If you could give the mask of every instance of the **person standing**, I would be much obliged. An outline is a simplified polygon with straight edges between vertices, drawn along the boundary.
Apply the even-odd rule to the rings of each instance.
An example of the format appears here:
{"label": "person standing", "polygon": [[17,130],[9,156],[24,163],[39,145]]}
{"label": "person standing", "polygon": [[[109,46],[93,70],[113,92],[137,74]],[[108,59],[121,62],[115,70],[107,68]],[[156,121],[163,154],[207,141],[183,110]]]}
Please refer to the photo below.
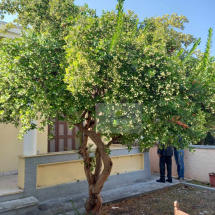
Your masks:
{"label": "person standing", "polygon": [[181,181],[184,180],[184,155],[183,144],[182,139],[179,135],[179,148],[178,150],[175,146],[174,149],[174,153],[175,161],[177,166],[177,170],[178,176],[179,177],[175,178]]}
{"label": "person standing", "polygon": [[[156,180],[158,182],[165,183],[166,181],[170,183],[172,183],[172,161],[173,151],[173,147],[171,146],[167,146],[166,150],[164,147],[164,145],[161,146],[164,148],[160,149],[158,146],[158,150],[157,152],[160,159],[159,163],[160,171],[160,179]],[[167,179],[165,182],[165,163],[167,167]]]}

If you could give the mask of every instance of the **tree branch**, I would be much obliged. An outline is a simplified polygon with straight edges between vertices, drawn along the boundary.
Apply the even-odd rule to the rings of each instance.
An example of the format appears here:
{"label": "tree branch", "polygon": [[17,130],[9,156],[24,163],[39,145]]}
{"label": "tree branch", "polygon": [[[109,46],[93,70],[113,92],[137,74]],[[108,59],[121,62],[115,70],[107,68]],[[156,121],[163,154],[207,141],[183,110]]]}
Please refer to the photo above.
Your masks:
{"label": "tree branch", "polygon": [[[87,178],[89,185],[93,184],[93,175],[91,171],[91,160],[89,154],[89,152],[87,146],[88,139],[88,135],[81,131],[83,130],[80,129],[84,128],[82,124],[82,123],[78,124],[77,126],[82,133],[84,133],[84,137],[83,142],[80,148],[79,149],[78,153],[83,157],[84,163],[84,168],[85,174]],[[89,124],[90,120],[89,121],[88,119],[86,124]],[[81,114],[84,116],[85,116],[86,113]]]}
{"label": "tree branch", "polygon": [[88,135],[84,134],[84,138],[82,146],[80,147],[78,153],[83,157],[84,163],[84,168],[85,174],[87,178],[89,184],[90,186],[93,182],[93,175],[91,171],[91,160],[89,154],[89,152],[87,148]]}
{"label": "tree branch", "polygon": [[86,128],[79,126],[79,130],[90,137],[91,139],[96,145],[102,159],[104,166],[104,168],[98,179],[95,184],[91,189],[91,191],[94,195],[98,195],[102,189],[104,184],[111,172],[112,166],[113,164],[110,157],[106,152],[106,147],[101,138],[95,131],[86,129]]}
{"label": "tree branch", "polygon": [[84,128],[89,129],[91,125],[91,111],[89,111],[88,114],[88,118],[86,119],[86,123],[84,127]]}
{"label": "tree branch", "polygon": [[84,110],[81,116],[81,118],[84,118],[87,112],[88,111]]}
{"label": "tree branch", "polygon": [[121,135],[120,135],[116,137],[112,137],[112,140],[105,146],[109,147],[112,146],[110,145],[114,143],[121,138]]}

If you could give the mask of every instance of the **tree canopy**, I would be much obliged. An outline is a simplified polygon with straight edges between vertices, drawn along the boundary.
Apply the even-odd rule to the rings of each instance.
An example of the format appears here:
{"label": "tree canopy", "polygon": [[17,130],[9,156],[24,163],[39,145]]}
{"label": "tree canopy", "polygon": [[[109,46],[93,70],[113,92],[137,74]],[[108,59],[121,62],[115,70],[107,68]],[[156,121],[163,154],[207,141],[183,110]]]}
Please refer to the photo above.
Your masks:
{"label": "tree canopy", "polygon": [[[186,17],[175,14],[154,18],[150,18],[140,22],[137,16],[132,12],[124,13],[123,8],[123,0],[118,0],[117,11],[104,11],[101,16],[97,16],[94,10],[90,10],[87,6],[83,7],[75,6],[71,0],[36,1],[10,0],[0,2],[0,11],[18,14],[18,19],[14,22],[23,25],[22,37],[14,39],[4,39],[0,41],[0,122],[7,123],[22,124],[22,133],[37,126],[31,123],[31,119],[42,119],[39,130],[43,130],[44,126],[54,123],[50,118],[56,118],[67,121],[71,126],[77,125],[79,130],[84,133],[84,140],[79,150],[79,154],[83,156],[85,172],[90,186],[91,197],[86,207],[86,211],[99,211],[101,204],[99,193],[111,171],[112,165],[108,147],[117,140],[131,147],[132,142],[137,141],[142,151],[152,147],[157,140],[166,145],[171,144],[179,147],[178,134],[182,137],[185,148],[191,143],[195,144],[206,135],[214,125],[215,79],[215,68],[214,57],[210,56],[212,29],[209,29],[208,39],[204,53],[193,56],[200,40],[180,32],[187,21]],[[115,107],[119,104],[138,104],[141,109],[142,114],[139,120],[138,132],[95,132],[98,125],[96,117],[96,104],[107,104]],[[86,150],[88,136],[92,139],[97,148],[95,154],[96,161],[89,157],[89,151]],[[130,111],[135,115],[136,109],[129,109],[130,105],[125,111],[118,109],[116,115],[127,116]],[[99,206],[90,207],[91,200],[99,198]],[[194,46],[190,49],[184,50],[190,44]],[[104,164],[104,168],[101,172],[101,160]],[[133,125],[128,123],[128,127]]]}

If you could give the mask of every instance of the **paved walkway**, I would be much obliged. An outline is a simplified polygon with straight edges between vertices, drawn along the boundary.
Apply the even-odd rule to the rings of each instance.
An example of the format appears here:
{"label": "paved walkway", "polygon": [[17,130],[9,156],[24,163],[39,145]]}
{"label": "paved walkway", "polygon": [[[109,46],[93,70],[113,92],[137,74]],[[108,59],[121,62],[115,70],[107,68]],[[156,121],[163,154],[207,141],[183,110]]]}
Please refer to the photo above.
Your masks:
{"label": "paved walkway", "polygon": [[136,183],[128,186],[122,187],[118,187],[114,189],[101,192],[101,193],[103,200],[104,203],[108,202],[112,202],[121,201],[124,199],[133,198],[131,197],[137,196],[151,192],[167,187],[175,185],[179,183],[181,183],[177,180],[173,179],[173,183],[160,183],[156,182],[156,179],[159,179],[159,175],[157,174],[153,174],[151,180],[146,182]]}
{"label": "paved walkway", "polygon": [[16,173],[16,175],[0,176],[0,196],[22,192],[22,190],[18,188],[18,176]]}
{"label": "paved walkway", "polygon": [[[157,174],[152,173],[152,179],[146,182],[142,182],[129,185],[120,187],[116,187],[112,189],[102,191],[101,194],[103,201],[103,203],[115,202],[130,198],[135,197],[155,191],[163,188],[173,186],[180,183],[178,180],[173,179],[173,183],[159,183],[155,180],[159,178],[159,175]],[[57,202],[47,202],[40,206],[44,209],[46,210],[40,211],[36,215],[40,214],[47,215],[56,214],[73,215],[77,215],[78,213],[83,214],[85,210],[84,209],[84,204],[87,198],[87,196],[78,196],[75,198],[71,198],[67,200],[65,199],[59,202],[59,198]],[[74,210],[73,204],[78,211]]]}

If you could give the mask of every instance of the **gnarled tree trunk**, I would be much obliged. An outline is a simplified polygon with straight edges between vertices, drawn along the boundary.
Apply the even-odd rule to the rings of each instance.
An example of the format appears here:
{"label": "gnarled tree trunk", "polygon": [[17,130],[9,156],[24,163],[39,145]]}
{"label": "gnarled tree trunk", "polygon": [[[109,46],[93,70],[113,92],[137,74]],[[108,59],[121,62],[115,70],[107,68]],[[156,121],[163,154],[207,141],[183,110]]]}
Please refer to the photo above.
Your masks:
{"label": "gnarled tree trunk", "polygon": [[94,195],[95,194],[91,194],[87,200],[85,204],[85,209],[88,215],[89,214],[99,215],[102,207],[102,199],[100,194]]}
{"label": "gnarled tree trunk", "polygon": [[[78,126],[80,131],[84,133],[84,137],[83,142],[80,148],[79,149],[79,154],[83,157],[84,161],[84,165],[85,175],[86,175],[89,186],[89,197],[85,203],[85,207],[87,214],[90,214],[99,215],[102,207],[102,199],[100,193],[102,189],[105,182],[110,174],[112,169],[112,165],[113,165],[110,157],[107,153],[106,147],[107,147],[102,140],[99,134],[98,134],[90,128],[91,120],[89,117],[85,126],[81,124],[77,125]],[[91,168],[93,167],[92,160],[93,158],[90,157],[89,151],[87,147],[87,142],[89,136],[91,139],[95,144],[97,148],[95,153],[96,157],[96,164],[94,174],[92,173]],[[102,161],[104,165],[104,167],[101,173]],[[108,145],[109,147],[112,142],[114,141],[112,140]]]}

